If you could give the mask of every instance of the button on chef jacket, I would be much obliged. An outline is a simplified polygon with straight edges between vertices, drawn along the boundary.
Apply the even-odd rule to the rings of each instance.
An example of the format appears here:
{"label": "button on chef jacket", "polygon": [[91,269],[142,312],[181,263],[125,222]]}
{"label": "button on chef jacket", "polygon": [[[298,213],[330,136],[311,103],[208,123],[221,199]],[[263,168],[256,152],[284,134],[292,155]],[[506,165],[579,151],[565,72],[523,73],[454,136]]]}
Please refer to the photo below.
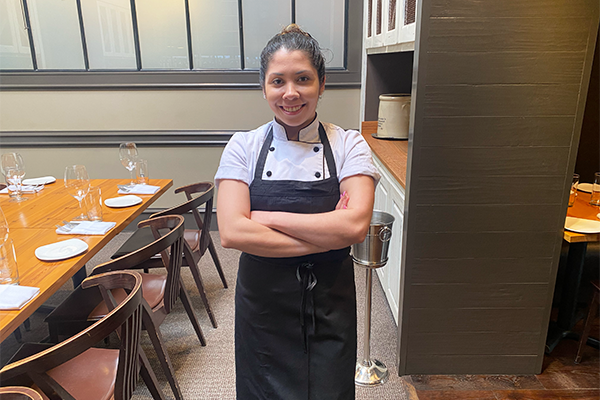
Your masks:
{"label": "button on chef jacket", "polygon": [[[300,131],[298,141],[291,141],[287,139],[284,127],[274,120],[254,130],[245,132],[237,132],[232,137],[225,148],[221,158],[220,165],[215,176],[217,187],[222,179],[232,179],[242,181],[249,185],[253,179],[257,161],[260,151],[270,127],[273,126],[273,139],[266,158],[262,179],[269,180],[317,181],[329,178],[328,167],[323,152],[323,146],[320,141],[318,131],[320,121],[316,118],[312,123]],[[345,130],[335,125],[328,123],[323,123],[335,160],[338,178],[341,182],[344,178],[356,175],[367,175],[372,177],[376,184],[379,180],[380,176],[372,161],[370,148],[359,132],[354,130]]]}

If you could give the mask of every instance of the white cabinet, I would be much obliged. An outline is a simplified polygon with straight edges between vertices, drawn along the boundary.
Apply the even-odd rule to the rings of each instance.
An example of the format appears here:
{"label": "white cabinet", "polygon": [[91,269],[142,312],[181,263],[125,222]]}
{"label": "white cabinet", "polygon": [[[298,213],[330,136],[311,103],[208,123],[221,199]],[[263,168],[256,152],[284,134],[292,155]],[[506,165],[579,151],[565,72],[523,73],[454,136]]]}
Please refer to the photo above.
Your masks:
{"label": "white cabinet", "polygon": [[374,209],[384,211],[394,216],[395,220],[392,227],[392,235],[388,253],[388,262],[384,267],[376,269],[380,281],[390,308],[394,317],[396,324],[398,324],[398,315],[400,295],[401,259],[403,223],[404,213],[403,214],[405,194],[404,190],[377,158],[373,156],[374,163],[381,175],[381,179],[376,188]]}
{"label": "white cabinet", "polygon": [[416,19],[416,0],[367,0],[365,3],[365,46],[368,53],[392,52],[397,51],[414,50]]}
{"label": "white cabinet", "polygon": [[385,32],[384,45],[388,46],[398,43],[398,29],[402,26],[401,21],[400,14],[398,13],[399,9],[398,5],[403,3],[403,0],[386,0],[385,9]]}
{"label": "white cabinet", "polygon": [[416,19],[416,0],[397,1],[401,5],[401,9],[398,9],[397,13],[402,16],[401,20],[399,24],[397,42],[398,44],[407,43],[414,43],[415,39]]}
{"label": "white cabinet", "polygon": [[366,0],[365,3],[365,16],[364,14],[366,32],[365,35],[365,41],[366,48],[379,47],[384,45],[385,32],[384,25],[384,3],[389,0]]}

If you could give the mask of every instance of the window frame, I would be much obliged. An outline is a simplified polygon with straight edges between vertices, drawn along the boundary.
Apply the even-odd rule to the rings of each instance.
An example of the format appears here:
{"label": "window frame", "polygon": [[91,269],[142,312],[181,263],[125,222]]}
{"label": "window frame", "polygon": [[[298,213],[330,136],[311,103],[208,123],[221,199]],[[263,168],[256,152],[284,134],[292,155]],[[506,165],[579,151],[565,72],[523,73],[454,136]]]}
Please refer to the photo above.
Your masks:
{"label": "window frame", "polygon": [[[35,70],[31,71],[15,70],[0,70],[0,90],[114,90],[127,89],[131,90],[184,89],[260,89],[258,70],[154,70],[89,70]],[[344,41],[345,45],[345,68],[326,68],[326,86],[332,88],[359,88],[361,79],[363,0],[346,0]],[[292,0],[292,10],[296,1]]]}

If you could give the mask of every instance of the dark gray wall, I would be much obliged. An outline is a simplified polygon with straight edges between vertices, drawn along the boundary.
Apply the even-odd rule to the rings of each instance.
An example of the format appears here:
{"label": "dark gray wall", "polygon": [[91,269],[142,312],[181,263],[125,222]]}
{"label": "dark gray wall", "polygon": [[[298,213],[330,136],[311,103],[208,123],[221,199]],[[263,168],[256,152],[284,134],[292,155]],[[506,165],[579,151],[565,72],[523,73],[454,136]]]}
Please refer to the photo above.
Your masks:
{"label": "dark gray wall", "polygon": [[496,1],[450,0],[423,0],[419,4],[414,60],[412,134],[410,138],[403,250],[402,302],[400,308],[398,360],[400,374],[436,374],[471,373],[529,374],[540,373],[561,242],[570,177],[573,172],[598,27],[598,0],[508,0]]}

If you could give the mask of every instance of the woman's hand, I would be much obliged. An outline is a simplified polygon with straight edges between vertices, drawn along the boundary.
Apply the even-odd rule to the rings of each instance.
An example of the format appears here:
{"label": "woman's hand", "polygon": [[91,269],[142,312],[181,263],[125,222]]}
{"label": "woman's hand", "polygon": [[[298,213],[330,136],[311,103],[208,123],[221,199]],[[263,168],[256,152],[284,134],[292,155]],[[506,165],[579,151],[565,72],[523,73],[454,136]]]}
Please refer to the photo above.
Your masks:
{"label": "woman's hand", "polygon": [[346,209],[349,201],[349,196],[346,190],[340,195],[340,199],[337,204],[335,208],[335,210]]}

